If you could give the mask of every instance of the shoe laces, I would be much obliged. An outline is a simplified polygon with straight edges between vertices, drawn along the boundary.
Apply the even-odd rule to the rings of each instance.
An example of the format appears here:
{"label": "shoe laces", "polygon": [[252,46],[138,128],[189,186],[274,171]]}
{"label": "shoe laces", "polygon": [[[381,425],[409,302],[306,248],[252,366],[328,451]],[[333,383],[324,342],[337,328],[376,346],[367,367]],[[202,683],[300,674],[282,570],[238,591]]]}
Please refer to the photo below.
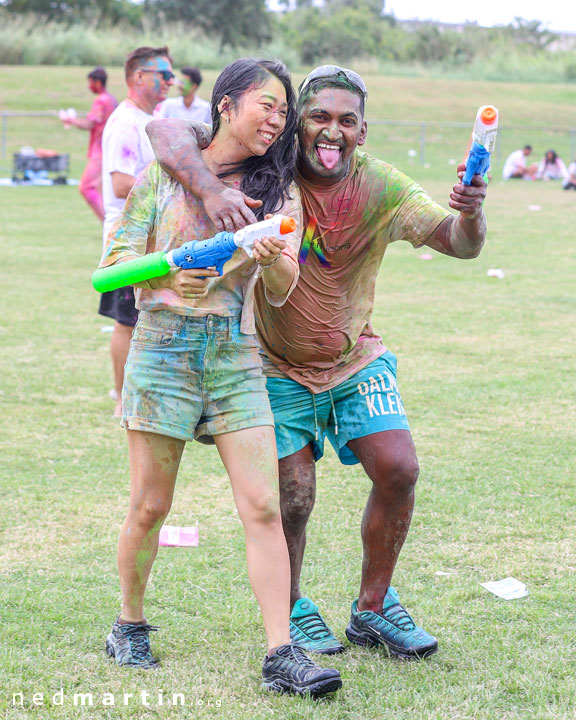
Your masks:
{"label": "shoe laces", "polygon": [[158,631],[158,627],[145,624],[125,624],[120,626],[122,628],[122,632],[128,639],[132,653],[134,659],[139,661],[151,659],[149,639],[149,631]]}
{"label": "shoe laces", "polygon": [[379,615],[403,631],[409,631],[414,630],[416,626],[413,620],[405,608],[399,603],[391,605],[376,614]]}
{"label": "shoe laces", "polygon": [[285,646],[284,652],[280,651],[278,654],[291,659],[299,666],[306,669],[318,669],[318,665],[308,657],[300,646],[291,644]]}
{"label": "shoe laces", "polygon": [[320,640],[330,636],[331,634],[330,630],[322,618],[319,613],[313,613],[301,618],[297,618],[298,623],[294,623],[302,630],[313,640]]}

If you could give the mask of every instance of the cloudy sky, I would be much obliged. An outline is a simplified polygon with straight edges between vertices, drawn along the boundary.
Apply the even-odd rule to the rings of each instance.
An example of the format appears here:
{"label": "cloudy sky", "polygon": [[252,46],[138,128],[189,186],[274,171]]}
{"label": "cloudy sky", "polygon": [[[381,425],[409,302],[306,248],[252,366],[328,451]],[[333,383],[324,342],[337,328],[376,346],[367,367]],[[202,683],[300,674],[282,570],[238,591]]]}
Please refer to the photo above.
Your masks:
{"label": "cloudy sky", "polygon": [[573,0],[524,0],[520,3],[507,0],[483,0],[472,3],[458,3],[452,0],[394,0],[386,0],[386,11],[393,14],[399,19],[433,20],[452,23],[461,23],[467,21],[476,22],[482,26],[507,25],[517,16],[530,20],[539,19],[548,30],[576,33],[576,7]]}

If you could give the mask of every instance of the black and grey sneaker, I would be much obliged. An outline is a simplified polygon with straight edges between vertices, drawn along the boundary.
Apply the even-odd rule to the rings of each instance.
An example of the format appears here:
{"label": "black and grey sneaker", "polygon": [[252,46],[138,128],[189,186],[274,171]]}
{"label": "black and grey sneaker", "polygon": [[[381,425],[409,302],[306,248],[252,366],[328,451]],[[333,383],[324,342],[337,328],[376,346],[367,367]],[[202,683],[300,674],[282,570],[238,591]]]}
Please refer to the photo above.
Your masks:
{"label": "black and grey sneaker", "polygon": [[120,624],[117,619],[113,625],[112,631],[106,639],[106,652],[110,657],[114,657],[118,665],[129,665],[147,669],[155,667],[159,664],[158,660],[152,656],[149,641],[149,631],[158,631],[158,627],[145,624]]}
{"label": "black and grey sneaker", "polygon": [[314,698],[323,696],[339,689],[342,685],[340,673],[334,669],[321,667],[311,660],[298,645],[285,644],[281,646],[270,656],[266,656],[263,664],[262,673],[263,680],[262,687],[269,690],[279,692],[288,692],[299,695],[309,695]]}

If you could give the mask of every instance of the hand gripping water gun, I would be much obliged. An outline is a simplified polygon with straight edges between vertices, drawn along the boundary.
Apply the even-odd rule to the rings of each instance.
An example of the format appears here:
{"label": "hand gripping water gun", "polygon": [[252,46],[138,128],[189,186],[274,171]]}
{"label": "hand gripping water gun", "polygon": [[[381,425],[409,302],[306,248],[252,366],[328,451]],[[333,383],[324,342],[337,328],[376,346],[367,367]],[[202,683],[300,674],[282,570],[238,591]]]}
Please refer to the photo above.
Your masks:
{"label": "hand gripping water gun", "polygon": [[276,215],[269,219],[251,224],[234,233],[220,232],[211,238],[200,241],[191,241],[169,252],[160,251],[148,254],[134,260],[118,263],[95,271],[92,276],[93,287],[99,292],[105,292],[167,274],[171,269],[180,268],[185,269],[214,267],[222,275],[222,268],[240,246],[249,256],[253,256],[252,249],[256,241],[269,236],[278,237],[296,230],[296,221],[289,216]]}
{"label": "hand gripping water gun", "polygon": [[472,140],[467,161],[465,174],[462,181],[464,185],[470,185],[473,175],[479,174],[483,176],[487,173],[490,166],[490,157],[495,147],[498,124],[498,111],[496,107],[489,105],[485,105],[480,107],[477,113],[472,136]]}

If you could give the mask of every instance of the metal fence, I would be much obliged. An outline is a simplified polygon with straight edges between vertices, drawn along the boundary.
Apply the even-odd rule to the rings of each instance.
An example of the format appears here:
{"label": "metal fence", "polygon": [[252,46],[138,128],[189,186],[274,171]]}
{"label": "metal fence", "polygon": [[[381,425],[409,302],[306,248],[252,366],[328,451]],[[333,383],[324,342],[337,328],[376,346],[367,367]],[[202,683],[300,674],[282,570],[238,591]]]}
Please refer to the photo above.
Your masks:
{"label": "metal fence", "polygon": [[[445,155],[450,153],[457,157],[462,150],[471,131],[471,123],[428,121],[424,122],[377,119],[367,119],[370,130],[369,141],[382,135],[379,151],[382,143],[386,143],[386,156],[397,161],[400,154],[406,152],[405,148],[409,146],[408,152],[422,165],[438,161],[437,144],[442,143]],[[536,155],[541,155],[553,142],[560,146],[560,153],[567,161],[576,158],[576,127],[570,128],[549,126],[503,125],[499,127],[498,138],[493,160],[493,165],[499,165],[509,152],[529,142],[534,145],[541,144]],[[19,118],[55,119],[59,114],[55,111],[0,111],[1,126],[0,135],[0,166],[7,168],[10,125],[17,123]],[[51,134],[59,133],[61,128],[54,127]],[[36,132],[30,143],[38,136],[47,137]],[[381,134],[388,129],[394,132],[394,137],[389,133]],[[20,148],[14,147],[12,151],[17,152]]]}
{"label": "metal fence", "polygon": [[[573,160],[576,156],[576,128],[570,128],[549,126],[505,125],[499,125],[497,141],[493,160],[495,164],[500,164],[507,154],[516,148],[515,138],[520,135],[526,138],[521,144],[522,147],[527,142],[531,135],[543,136],[550,140],[555,136],[562,136],[565,144],[569,144],[569,158]],[[458,122],[417,122],[373,119],[368,121],[369,128],[376,127],[411,128],[415,130],[414,139],[418,138],[418,156],[420,164],[425,165],[428,157],[427,148],[431,131],[456,129],[461,130],[466,134],[471,134],[471,124]],[[507,145],[507,150],[503,152],[503,145]]]}

